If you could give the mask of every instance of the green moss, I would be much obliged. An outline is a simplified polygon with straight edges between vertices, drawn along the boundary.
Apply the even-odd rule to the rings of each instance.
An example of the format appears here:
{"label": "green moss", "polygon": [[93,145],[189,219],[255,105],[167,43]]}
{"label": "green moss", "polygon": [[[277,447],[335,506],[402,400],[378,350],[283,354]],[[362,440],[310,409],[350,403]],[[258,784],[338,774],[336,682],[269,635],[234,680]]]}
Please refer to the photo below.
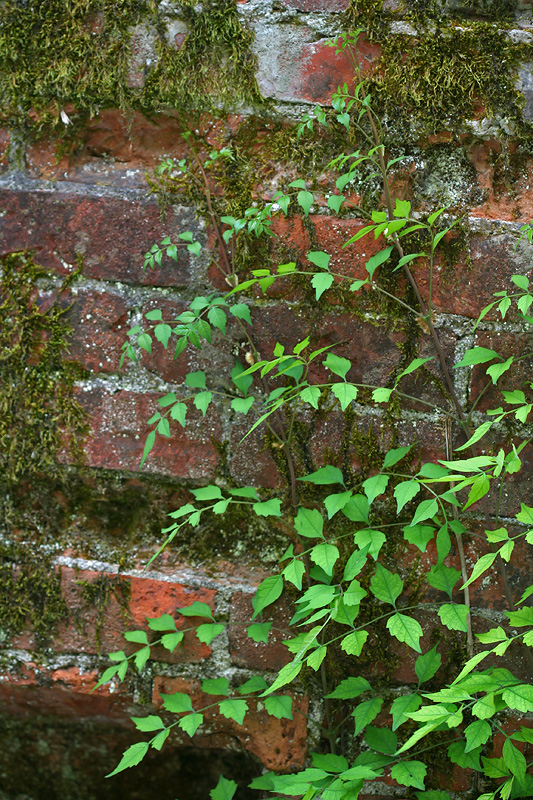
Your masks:
{"label": "green moss", "polygon": [[125,616],[129,606],[131,586],[129,582],[122,579],[118,576],[112,575],[102,575],[90,581],[86,580],[75,581],[81,588],[81,598],[82,604],[78,612],[76,621],[79,628],[83,630],[83,618],[80,612],[87,611],[94,611],[95,636],[98,650],[100,646],[100,632],[107,620],[108,606],[112,596],[116,599]]}
{"label": "green moss", "polygon": [[4,479],[12,483],[44,470],[51,472],[57,471],[56,453],[66,439],[70,441],[71,452],[80,457],[83,439],[87,432],[85,417],[73,394],[73,384],[77,374],[76,366],[62,363],[62,357],[68,345],[69,327],[63,318],[65,312],[55,304],[45,312],[41,312],[35,300],[35,280],[45,274],[27,253],[13,253],[0,260],[0,411],[0,466]]}
{"label": "green moss", "polygon": [[55,570],[49,559],[41,554],[29,556],[27,548],[16,545],[0,545],[0,641],[29,627],[42,637],[49,638],[58,622],[68,617],[68,610],[61,591],[61,572]]}
{"label": "green moss", "polygon": [[244,103],[261,104],[262,100],[255,78],[255,60],[250,49],[254,35],[242,25],[236,7],[235,0],[207,0],[200,4],[193,0],[186,0],[182,5],[180,15],[189,30],[181,49],[170,45],[161,37],[156,46],[159,59],[156,68],[148,75],[141,99],[141,106],[149,109],[164,104],[174,107],[191,106],[197,108],[234,107]]}

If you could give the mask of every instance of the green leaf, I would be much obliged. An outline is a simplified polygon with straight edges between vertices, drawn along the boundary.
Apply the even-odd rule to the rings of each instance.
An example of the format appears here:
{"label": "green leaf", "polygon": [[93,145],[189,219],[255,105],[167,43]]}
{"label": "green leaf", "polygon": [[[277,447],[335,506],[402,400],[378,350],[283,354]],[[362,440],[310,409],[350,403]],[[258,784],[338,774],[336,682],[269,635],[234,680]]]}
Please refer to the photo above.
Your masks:
{"label": "green leaf", "polygon": [[191,737],[195,734],[197,730],[203,722],[203,714],[199,713],[193,713],[179,720],[178,726]]}
{"label": "green leaf", "polygon": [[399,373],[396,379],[396,385],[402,377],[410,374],[415,371],[421,366],[429,361],[433,359],[433,357],[429,357],[425,358],[416,358],[403,370]]}
{"label": "green leaf", "polygon": [[403,528],[404,538],[410,543],[416,546],[421,552],[425,552],[427,545],[433,538],[435,534],[435,530],[432,526],[416,525],[415,526]]}
{"label": "green leaf", "polygon": [[470,585],[473,581],[480,577],[486,570],[490,568],[496,557],[497,553],[487,553],[479,558],[475,565],[470,577],[466,583],[461,587],[462,589],[466,586]]}
{"label": "green leaf", "polygon": [[502,752],[503,760],[510,771],[521,783],[525,780],[527,765],[526,759],[521,751],[507,738],[504,743]]}
{"label": "green leaf", "polygon": [[325,697],[329,699],[339,699],[344,700],[349,699],[353,699],[359,696],[363,693],[371,690],[371,685],[366,679],[360,676],[355,677],[350,677],[343,680],[338,685],[335,690]]}
{"label": "green leaf", "polygon": [[466,727],[464,733],[466,737],[466,742],[465,753],[469,752],[484,744],[488,740],[491,735],[492,730],[490,724],[483,720],[476,720]]}
{"label": "green leaf", "polygon": [[235,412],[240,413],[247,414],[253,406],[255,400],[256,399],[252,396],[244,398],[234,398],[231,402],[231,407]]}
{"label": "green leaf", "polygon": [[353,552],[346,563],[343,576],[343,580],[350,581],[354,579],[361,571],[366,564],[368,556],[369,549],[368,547]]}
{"label": "green leaf", "polygon": [[445,566],[441,564],[442,565],[433,566],[426,576],[426,579],[429,585],[441,591],[445,591],[451,599],[453,590],[454,587],[461,576],[461,572],[457,569]]}
{"label": "green leaf", "polygon": [[268,688],[268,685],[263,677],[255,675],[239,687],[238,686],[237,691],[241,694],[251,694],[259,691],[263,691]]}
{"label": "green leaf", "polygon": [[209,391],[200,392],[194,396],[193,403],[196,408],[201,411],[204,417],[208,408],[208,407],[211,402],[212,398],[212,393]]}
{"label": "green leaf", "polygon": [[226,324],[227,320],[225,312],[221,309],[213,305],[209,310],[207,314],[208,319],[211,324],[218,329],[225,335],[226,329]]}
{"label": "green leaf", "polygon": [[143,333],[137,337],[137,345],[142,349],[151,354],[152,352],[152,341],[151,336],[147,333]]}
{"label": "green leaf", "polygon": [[178,632],[163,635],[161,638],[161,643],[165,649],[172,653],[178,645],[183,641],[184,635],[182,631],[176,631]]}
{"label": "green leaf", "polygon": [[369,635],[367,631],[355,631],[345,636],[341,643],[341,649],[349,655],[353,655],[357,657],[361,654],[363,648]]}
{"label": "green leaf", "polygon": [[347,383],[335,383],[331,388],[331,390],[334,395],[339,401],[342,411],[345,411],[352,401],[354,401],[357,397],[358,391],[357,387]]}
{"label": "green leaf", "polygon": [[229,698],[229,699],[222,701],[219,705],[220,712],[225,718],[234,720],[236,722],[241,726],[243,722],[248,708],[246,701],[241,699]]}
{"label": "green leaf", "polygon": [[328,270],[331,257],[330,255],[324,252],[318,251],[312,251],[307,253],[307,259],[321,269]]}
{"label": "green leaf", "polygon": [[150,656],[150,646],[145,646],[135,653],[134,660],[135,665],[139,672],[142,672],[143,669]]}
{"label": "green leaf", "polygon": [[407,446],[390,450],[386,453],[383,465],[384,469],[390,468],[403,459],[411,449],[412,446]]}
{"label": "green leaf", "polygon": [[300,191],[297,195],[297,202],[303,210],[306,217],[308,216],[314,199],[313,194],[307,191]]}
{"label": "green leaf", "polygon": [[306,660],[308,666],[316,672],[319,668],[327,654],[327,646],[318,647],[309,654]]}
{"label": "green leaf", "polygon": [[172,419],[178,421],[183,428],[185,425],[185,420],[187,411],[187,407],[185,403],[179,403],[175,404],[170,411],[170,415]]}
{"label": "green leaf", "polygon": [[225,627],[223,624],[208,623],[199,626],[196,630],[196,635],[199,641],[208,645],[210,645],[214,638],[219,635],[224,631]]}
{"label": "green leaf", "polygon": [[311,550],[310,555],[311,560],[323,569],[326,574],[332,576],[335,564],[339,557],[339,549],[334,545],[323,543],[316,546]]}
{"label": "green leaf", "polygon": [[383,532],[370,529],[364,529],[354,533],[354,543],[362,550],[368,550],[368,552],[374,560],[377,560],[381,548],[386,541],[386,537]]}
{"label": "green leaf", "polygon": [[187,617],[206,617],[213,618],[212,610],[208,604],[198,601],[194,601],[190,606],[182,607],[177,609],[180,614]]}
{"label": "green leaf", "polygon": [[438,611],[439,619],[440,617],[442,623],[450,630],[457,630],[467,632],[468,628],[467,624],[467,620],[469,612],[466,605],[453,603],[448,603],[441,606]]}
{"label": "green leaf", "polygon": [[276,601],[281,596],[283,589],[283,578],[279,575],[275,576],[270,576],[263,580],[259,586],[253,601],[254,613],[251,619],[254,619],[262,610]]}
{"label": "green leaf", "polygon": [[176,402],[177,398],[174,392],[170,392],[157,400],[158,404],[162,407],[167,407],[172,404]]}
{"label": "green leaf", "polygon": [[340,357],[330,352],[326,355],[326,359],[322,362],[325,367],[343,380],[345,380],[346,376],[352,365],[348,359]]}
{"label": "green leaf", "polygon": [[393,720],[392,730],[394,731],[405,722],[409,720],[409,714],[418,710],[422,703],[422,698],[417,694],[410,694],[396,698],[391,705],[391,713]]}
{"label": "green leaf", "polygon": [[313,386],[305,387],[300,394],[300,400],[309,404],[314,408],[318,410],[318,403],[320,399],[321,393],[321,389],[317,387]]}
{"label": "green leaf", "polygon": [[192,711],[192,702],[190,696],[184,693],[177,692],[170,695],[161,694],[161,696],[164,702],[164,709],[170,712],[177,713]]}
{"label": "green leaf", "polygon": [[137,729],[143,732],[151,732],[159,730],[164,728],[165,726],[162,720],[158,716],[148,715],[150,716],[137,718],[138,717],[132,717],[131,720],[135,725]]}
{"label": "green leaf", "polygon": [[105,777],[110,777],[126,769],[137,765],[142,761],[148,750],[149,744],[145,742],[139,742],[132,745],[124,752],[121,760],[115,769]]}
{"label": "green leaf", "polygon": [[223,499],[222,493],[219,487],[215,485],[209,485],[209,486],[196,489],[191,489],[191,492],[194,496],[197,501],[207,501]]}
{"label": "green leaf", "polygon": [[499,358],[499,355],[493,350],[482,347],[475,347],[466,351],[466,352],[461,361],[453,366],[456,368],[484,363],[490,361],[494,358]]}
{"label": "green leaf", "polygon": [[170,728],[166,728],[155,736],[151,742],[151,747],[157,750],[161,750],[164,743],[168,737],[170,733]]}
{"label": "green leaf", "polygon": [[379,496],[385,492],[389,481],[389,475],[379,474],[364,481],[362,487],[368,499],[369,504],[371,504],[375,498]]}
{"label": "green leaf", "polygon": [[253,382],[253,377],[249,374],[242,374],[246,371],[244,366],[238,362],[236,362],[231,372],[231,377],[234,384],[243,394],[247,394],[248,391]]}
{"label": "green leaf", "polygon": [[216,787],[210,791],[210,796],[211,800],[232,800],[237,790],[237,783],[231,780],[226,779],[224,776],[220,776],[219,780]]}
{"label": "green leaf", "polygon": [[533,625],[533,607],[529,606],[526,606],[514,612],[504,612],[507,617],[508,617],[510,625],[518,628]]}
{"label": "green leaf", "polygon": [[395,246],[390,246],[372,256],[366,263],[366,269],[372,279],[376,269],[381,265],[387,261],[391,254]]}
{"label": "green leaf", "polygon": [[185,378],[185,384],[193,388],[198,388],[202,389],[206,388],[205,372],[201,371],[195,371],[197,372],[188,373]]}
{"label": "green leaf", "polygon": [[339,483],[344,485],[344,479],[341,470],[333,466],[327,465],[304,477],[298,479],[298,480],[308,482],[319,485],[329,485]]}
{"label": "green leaf", "polygon": [[334,277],[327,273],[318,273],[312,276],[311,283],[315,290],[316,300],[319,300],[323,293],[328,290],[334,281]]}
{"label": "green leaf", "polygon": [[533,685],[521,684],[507,687],[503,690],[502,697],[509,707],[525,713],[533,711]]}
{"label": "green leaf", "polygon": [[489,366],[486,371],[487,375],[491,378],[493,384],[496,385],[498,380],[511,366],[514,361],[514,357],[511,357],[502,363],[499,363]]}
{"label": "green leaf", "polygon": [[342,204],[345,200],[345,196],[341,194],[342,195],[329,195],[327,202],[328,207],[336,213],[338,213]]}
{"label": "green leaf", "polygon": [[298,559],[293,559],[283,570],[282,574],[286,581],[292,583],[300,591],[302,587],[302,579],[305,572],[305,567],[302,561]]}
{"label": "green leaf", "polygon": [[402,761],[391,768],[391,777],[401,785],[424,789],[424,780],[427,773],[427,769],[426,765],[419,761]]}
{"label": "green leaf", "polygon": [[154,334],[157,340],[163,345],[166,350],[168,344],[172,331],[171,327],[167,324],[160,324],[154,327]]}
{"label": "green leaf", "polygon": [[272,622],[265,622],[263,623],[255,623],[251,625],[247,628],[247,636],[257,643],[268,643],[268,635],[272,626]]}
{"label": "green leaf", "polygon": [[368,523],[369,517],[369,506],[368,499],[363,495],[353,495],[349,502],[343,507],[342,512],[347,518],[354,522],[361,522]]}
{"label": "green leaf", "polygon": [[154,309],[150,311],[148,311],[145,315],[146,319],[150,321],[158,321],[162,320],[162,313],[161,309]]}
{"label": "green leaf", "polygon": [[382,387],[382,388],[375,389],[372,393],[372,398],[375,403],[389,402],[391,395],[393,391],[392,389]]}
{"label": "green leaf", "polygon": [[270,716],[273,716],[278,719],[286,719],[293,720],[292,707],[292,698],[288,695],[277,695],[265,698],[264,701],[265,709]]}
{"label": "green leaf", "polygon": [[202,682],[202,691],[210,695],[229,695],[230,689],[228,678],[223,677],[212,679],[204,679]]}
{"label": "green leaf", "polygon": [[442,660],[441,656],[437,651],[437,644],[431,650],[417,658],[415,664],[415,671],[419,681],[419,685],[431,679],[436,673],[440,667]]}
{"label": "green leaf", "polygon": [[378,752],[391,755],[394,754],[397,748],[397,735],[389,729],[384,727],[380,728],[372,726],[368,726],[365,733],[365,739],[368,746]]}
{"label": "green leaf", "polygon": [[354,736],[356,736],[368,725],[376,718],[380,711],[383,704],[383,699],[379,697],[375,697],[358,705],[352,713],[355,723]]}
{"label": "green leaf", "polygon": [[407,480],[409,481],[404,481],[396,485],[394,489],[394,494],[397,504],[397,512],[400,513],[404,506],[408,503],[417,495],[420,490],[421,486],[419,482],[415,480]]}
{"label": "green leaf", "polygon": [[329,753],[325,754],[311,753],[313,767],[331,773],[340,773],[348,770],[349,765],[345,757],[341,755],[337,755]]}
{"label": "green leaf", "polygon": [[324,504],[327,510],[328,515],[328,519],[330,519],[348,503],[352,495],[352,491],[346,491],[344,492],[331,494],[324,499]]}
{"label": "green leaf", "polygon": [[491,643],[501,642],[507,640],[507,635],[503,629],[503,628],[499,627],[494,628],[485,633],[475,634],[476,638],[478,638],[480,642],[484,644]]}
{"label": "green leaf", "polygon": [[146,438],[142,456],[139,467],[141,469],[147,457],[154,445],[155,441],[155,434],[156,436],[154,429],[148,433]]}
{"label": "green leaf", "polygon": [[299,674],[303,665],[303,662],[292,662],[284,666],[280,671],[274,682],[269,689],[263,694],[271,693],[293,681]]}
{"label": "green leaf", "polygon": [[134,631],[128,631],[123,634],[124,638],[129,642],[146,645],[148,644],[148,640],[146,632],[139,630]]}
{"label": "green leaf", "polygon": [[311,509],[300,506],[297,513],[294,523],[296,529],[299,535],[305,538],[323,538],[323,527],[324,523],[321,513],[316,509]]}
{"label": "green leaf", "polygon": [[157,631],[167,631],[171,630],[175,632],[176,628],[175,622],[172,616],[168,614],[164,614],[160,616],[153,618],[146,618],[149,626],[150,630]]}
{"label": "green leaf", "polygon": [[401,642],[405,642],[411,648],[420,653],[421,649],[419,644],[419,640],[423,632],[419,622],[401,613],[397,613],[387,621],[387,627],[392,635]]}
{"label": "green leaf", "polygon": [[370,582],[370,589],[373,595],[379,600],[388,604],[395,606],[397,599],[401,593],[403,588],[403,582],[398,574],[392,573],[384,567],[378,562],[376,565],[376,571]]}
{"label": "green leaf", "polygon": [[419,524],[419,523],[428,519],[432,519],[438,512],[438,505],[436,499],[431,498],[423,501],[418,505],[412,521],[408,527],[412,527]]}
{"label": "green leaf", "polygon": [[342,600],[345,606],[359,606],[362,599],[367,596],[367,592],[362,587],[358,580],[354,578],[346,589],[342,597]]}
{"label": "green leaf", "polygon": [[281,500],[274,496],[271,500],[267,500],[263,503],[255,503],[252,507],[255,513],[259,517],[281,517]]}

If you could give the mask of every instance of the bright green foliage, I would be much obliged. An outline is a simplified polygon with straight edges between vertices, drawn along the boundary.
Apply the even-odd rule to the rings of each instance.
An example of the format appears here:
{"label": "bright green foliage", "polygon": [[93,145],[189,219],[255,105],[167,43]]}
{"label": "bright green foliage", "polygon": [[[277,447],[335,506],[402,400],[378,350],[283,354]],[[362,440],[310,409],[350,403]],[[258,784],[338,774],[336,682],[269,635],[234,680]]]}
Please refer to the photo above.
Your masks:
{"label": "bright green foliage", "polygon": [[[220,261],[230,292],[195,297],[175,320],[154,309],[130,331],[123,355],[133,359],[160,346],[175,348],[175,356],[237,334],[249,342],[246,363],[232,361],[226,385],[206,369],[187,373],[182,387],[161,397],[149,426],[141,467],[159,436],[171,437],[174,421],[185,427],[190,413],[207,415],[213,405],[247,417],[246,435],[261,429],[288,478],[288,491],[269,492],[250,487],[226,488],[222,482],[191,489],[191,500],[172,512],[159,553],[182,531],[238,511],[287,533],[287,548],[280,559],[280,571],[258,583],[247,633],[254,643],[268,647],[275,625],[271,607],[283,596],[294,608],[284,640],[289,662],[269,676],[213,675],[202,681],[202,691],[212,702],[198,709],[188,694],[163,695],[164,711],[177,716],[173,723],[152,714],[133,722],[153,739],[127,750],[116,772],[138,763],[150,746],[159,750],[174,725],[194,737],[209,708],[240,726],[258,702],[276,720],[293,719],[292,698],[303,686],[323,695],[324,733],[309,767],[288,775],[265,774],[252,782],[252,789],[311,800],[356,800],[366,780],[391,779],[419,800],[443,800],[449,796],[436,783],[434,757],[442,774],[444,761],[503,783],[481,797],[493,800],[529,796],[532,782],[520,744],[532,741],[527,726],[506,734],[501,757],[490,757],[493,736],[505,725],[506,716],[533,712],[533,687],[499,665],[508,650],[528,652],[533,646],[532,586],[510,601],[496,623],[487,624],[470,596],[514,560],[517,541],[533,544],[533,509],[524,503],[515,519],[500,520],[500,486],[521,470],[532,384],[502,391],[502,406],[484,413],[462,406],[440,346],[418,357],[412,330],[429,331],[424,350],[440,339],[433,321],[432,297],[423,301],[415,268],[422,264],[432,286],[437,254],[458,221],[449,207],[425,214],[392,193],[391,175],[399,160],[390,158],[364,81],[352,90],[346,84],[333,95],[331,112],[318,108],[304,117],[298,136],[326,125],[350,129],[371,143],[369,149],[338,156],[330,164],[339,193],[364,174],[380,177],[385,203],[369,210],[367,222],[344,246],[369,238],[373,253],[365,264],[367,278],[357,281],[332,269],[332,254],[311,249],[303,264],[260,262],[242,276],[230,264],[244,236],[271,237],[273,215],[293,210],[308,217],[318,195],[309,179],[296,178],[270,202],[210,220],[228,249]],[[330,308],[324,299],[346,289],[349,297],[373,295],[400,307],[409,320],[410,344],[382,387],[351,381],[359,363],[307,335],[290,349],[281,341],[259,357],[252,339],[255,292],[294,279],[306,282],[325,316]],[[438,425],[463,434],[462,443],[439,462],[421,463],[419,443],[402,444],[395,429],[390,448],[361,450],[361,470],[353,469],[348,442],[316,464],[300,446],[299,428],[335,409],[351,425],[359,404],[371,405],[384,424],[398,414],[405,395],[414,380],[426,380],[431,369],[452,394],[440,404],[428,403]],[[184,646],[185,633],[212,647],[227,625],[207,604],[198,603],[147,621],[149,631],[128,631],[124,637],[137,648],[132,655],[116,652],[100,681],[123,680],[131,663],[141,672],[156,643],[171,651]],[[455,366],[461,375],[475,367],[498,392],[500,380],[514,375],[516,356],[505,359],[489,347],[472,346]],[[501,292],[471,327],[472,334],[491,310],[504,318],[511,308],[523,325],[533,324],[528,278],[517,275],[512,278],[516,293]],[[197,255],[198,244],[186,231],[175,245],[167,238],[147,252],[147,265],[156,269],[163,257],[176,258],[178,245]],[[411,688],[389,682],[398,659],[415,665]],[[512,423],[513,443],[494,451],[486,435]],[[236,785],[222,775],[211,800],[232,800]],[[338,213],[346,196],[329,193],[326,207]],[[353,763],[338,748],[358,736]],[[206,157],[205,168],[234,155],[218,150]],[[397,270],[413,288],[416,301],[393,280]],[[335,46],[352,56],[353,41],[346,35]],[[369,664],[380,668],[364,677]],[[402,557],[402,547],[409,551],[411,562]],[[522,233],[533,240],[530,226]]]}

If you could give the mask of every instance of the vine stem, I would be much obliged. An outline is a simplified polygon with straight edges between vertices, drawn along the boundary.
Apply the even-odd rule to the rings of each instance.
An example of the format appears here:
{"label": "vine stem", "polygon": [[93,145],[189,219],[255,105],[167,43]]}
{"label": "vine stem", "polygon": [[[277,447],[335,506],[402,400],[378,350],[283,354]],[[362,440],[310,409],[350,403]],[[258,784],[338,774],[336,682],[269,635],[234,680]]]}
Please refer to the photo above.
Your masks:
{"label": "vine stem", "polygon": [[[413,290],[422,311],[435,346],[443,375],[462,427],[469,440],[472,435],[472,431],[454,387],[439,337],[432,319],[432,314],[420,292],[418,285],[408,265],[404,264],[403,270]],[[394,219],[392,199],[384,156],[385,149],[378,132],[371,110],[366,105],[366,113],[371,126],[378,156],[380,171],[382,175],[387,211],[387,216],[390,221]],[[504,562],[499,554],[495,559],[500,575],[506,600],[510,609],[516,608]],[[488,531],[494,528],[486,498],[480,500]],[[528,647],[523,647],[530,672],[533,676],[533,655]],[[397,234],[393,233],[392,238],[395,247],[401,258],[405,255]],[[475,458],[478,452],[476,445],[472,444],[469,448]]]}

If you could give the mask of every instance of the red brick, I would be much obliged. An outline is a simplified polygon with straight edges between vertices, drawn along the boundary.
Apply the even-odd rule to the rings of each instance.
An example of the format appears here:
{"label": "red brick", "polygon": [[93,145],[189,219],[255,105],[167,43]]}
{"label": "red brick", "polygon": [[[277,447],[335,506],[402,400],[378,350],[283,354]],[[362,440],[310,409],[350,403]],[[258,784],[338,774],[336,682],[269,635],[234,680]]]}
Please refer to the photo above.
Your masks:
{"label": "red brick", "polygon": [[[90,466],[108,469],[138,471],[147,430],[146,422],[158,407],[157,400],[161,394],[121,391],[114,393],[100,388],[79,390],[78,400],[89,416],[92,432],[85,449]],[[155,445],[143,468],[143,473],[169,475],[183,479],[211,479],[219,462],[219,455],[212,440],[221,440],[221,429],[216,413],[211,406],[204,420],[198,411],[192,410],[185,429],[175,423],[171,429],[172,439],[157,436]]]}
{"label": "red brick", "polygon": [[276,488],[283,484],[283,480],[273,458],[270,448],[265,439],[265,425],[256,428],[250,435],[246,436],[252,424],[251,418],[236,414],[231,426],[230,439],[231,459],[230,468],[231,476],[240,485],[252,485],[267,488]]}
{"label": "red brick", "polygon": [[160,222],[157,204],[148,200],[135,201],[114,197],[99,197],[58,192],[33,192],[4,190],[1,194],[3,214],[0,220],[0,254],[28,248],[34,249],[38,263],[63,275],[71,273],[77,263],[78,257],[82,257],[83,273],[87,276],[100,279],[123,281],[129,283],[168,286],[182,286],[188,283],[191,269],[186,249],[180,247],[177,263],[165,258],[162,268],[143,271],[143,254],[154,244],[168,235],[175,237],[179,231],[190,227],[191,218],[177,210],[169,215],[165,223]]}
{"label": "red brick", "polygon": [[181,135],[183,124],[176,116],[158,114],[156,119],[149,120],[137,111],[127,115],[118,109],[106,109],[88,122],[87,127],[82,133],[82,143],[75,151],[65,155],[58,155],[58,144],[54,141],[43,141],[27,146],[26,157],[29,174],[33,177],[58,180],[67,179],[85,183],[97,183],[133,188],[146,186],[146,169],[152,170],[163,157],[183,158],[187,153],[187,146]]}
{"label": "red brick", "polygon": [[55,292],[48,295],[41,295],[37,300],[37,304],[43,313],[55,303],[68,311],[63,319],[73,328],[69,340],[67,360],[74,360],[86,369],[96,372],[118,372],[122,344],[126,338],[128,327],[128,309],[123,298],[116,294],[83,288],[76,293],[69,291],[62,293],[58,298]]}
{"label": "red brick", "polygon": [[[54,649],[60,652],[104,653],[122,650],[129,654],[139,649],[137,645],[130,644],[122,637],[125,630],[146,630],[150,641],[156,640],[161,634],[149,632],[146,619],[168,613],[176,619],[178,629],[195,628],[206,620],[177,615],[176,610],[198,601],[206,603],[212,608],[216,591],[212,589],[194,589],[175,582],[145,578],[130,577],[63,567],[62,572],[63,594],[70,611],[69,623],[60,627],[54,639]],[[193,630],[186,633],[183,641],[172,654],[160,646],[153,648],[151,659],[172,663],[201,662],[210,655],[212,649],[199,642]],[[109,581],[108,600],[104,608],[95,608],[84,600],[84,587],[98,587],[102,581]]]}
{"label": "red brick", "polygon": [[292,615],[287,600],[280,600],[263,613],[262,618],[263,622],[273,621],[273,626],[269,635],[268,643],[255,643],[246,633],[246,628],[250,625],[253,612],[251,600],[251,595],[238,592],[232,595],[230,605],[230,620],[229,629],[230,651],[233,663],[239,666],[257,670],[278,670],[291,660],[291,656],[287,648],[282,643],[284,639],[291,638],[288,625],[290,619]]}
{"label": "red brick", "polygon": [[[215,709],[209,709],[206,713],[205,734],[203,728],[191,739],[194,745],[202,747],[230,747],[236,739],[242,747],[257,757],[266,768],[276,771],[286,772],[302,768],[305,760],[307,744],[306,717],[308,702],[307,697],[295,696],[293,703],[294,720],[277,719],[268,715],[255,700],[248,701],[252,712],[246,716],[242,726],[221,716]],[[199,709],[212,704],[214,699],[212,695],[203,694],[197,681],[181,678],[168,678],[157,676],[154,681],[153,703],[156,709],[160,709],[162,705],[161,694],[171,694],[175,692],[186,692],[192,697],[193,707]]]}

